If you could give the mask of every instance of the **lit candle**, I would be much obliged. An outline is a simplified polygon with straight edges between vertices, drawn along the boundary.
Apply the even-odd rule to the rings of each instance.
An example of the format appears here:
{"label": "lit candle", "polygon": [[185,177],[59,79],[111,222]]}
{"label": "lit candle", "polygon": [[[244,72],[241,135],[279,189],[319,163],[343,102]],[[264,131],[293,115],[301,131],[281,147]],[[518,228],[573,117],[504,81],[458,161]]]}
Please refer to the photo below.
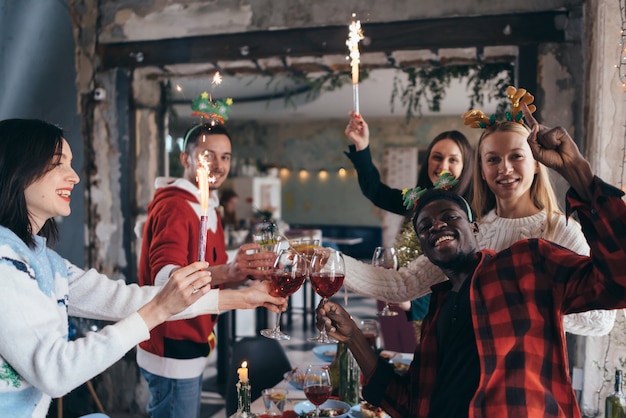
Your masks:
{"label": "lit candle", "polygon": [[352,76],[354,109],[357,114],[359,113],[359,96],[358,92],[359,72],[360,53],[358,47],[359,43],[364,37],[360,21],[354,19],[356,15],[354,12],[352,15],[353,20],[349,26],[349,34],[346,43],[350,52]]}
{"label": "lit candle", "polygon": [[238,368],[237,373],[238,371],[239,381],[242,383],[247,383],[248,381],[248,374],[247,361],[243,361],[240,368]]}

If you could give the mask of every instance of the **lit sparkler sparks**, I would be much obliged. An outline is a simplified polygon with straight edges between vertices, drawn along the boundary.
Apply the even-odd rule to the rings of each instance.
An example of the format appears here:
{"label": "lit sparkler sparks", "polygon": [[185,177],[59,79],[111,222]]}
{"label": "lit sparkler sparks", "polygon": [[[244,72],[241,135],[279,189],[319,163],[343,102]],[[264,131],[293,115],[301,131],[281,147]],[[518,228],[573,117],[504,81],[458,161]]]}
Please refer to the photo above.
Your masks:
{"label": "lit sparkler sparks", "polygon": [[360,54],[358,46],[359,42],[364,38],[364,35],[361,26],[360,20],[355,20],[356,14],[352,13],[352,21],[349,27],[349,34],[346,43],[350,52],[349,57],[351,61],[352,75],[354,111],[359,115],[359,95],[358,91],[359,73]]}
{"label": "lit sparkler sparks", "polygon": [[210,194],[210,183],[214,183],[216,180],[215,176],[211,174],[211,166],[215,156],[210,151],[206,150],[198,156],[197,180],[200,193],[200,204],[201,208],[200,227],[200,232],[198,244],[198,261],[205,261],[206,251],[206,244],[208,224],[209,192]]}

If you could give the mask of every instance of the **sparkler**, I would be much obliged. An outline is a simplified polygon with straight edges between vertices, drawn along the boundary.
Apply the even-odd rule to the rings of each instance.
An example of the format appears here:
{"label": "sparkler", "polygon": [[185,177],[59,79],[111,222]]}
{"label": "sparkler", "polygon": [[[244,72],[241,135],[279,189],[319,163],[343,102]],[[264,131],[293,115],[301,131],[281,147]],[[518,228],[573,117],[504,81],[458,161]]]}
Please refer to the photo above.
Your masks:
{"label": "sparkler", "polygon": [[200,232],[198,246],[198,261],[205,261],[206,255],[206,244],[208,225],[208,218],[210,183],[215,182],[215,177],[211,175],[211,164],[214,157],[209,151],[206,151],[198,156],[198,161],[197,176],[198,186],[200,193],[200,204],[201,208],[200,227]]}
{"label": "sparkler", "polygon": [[349,34],[346,43],[350,52],[349,57],[351,61],[352,75],[354,111],[359,115],[359,93],[358,89],[360,54],[358,47],[359,42],[364,38],[363,32],[361,26],[360,20],[355,20],[356,14],[352,13],[352,21],[349,27]]}

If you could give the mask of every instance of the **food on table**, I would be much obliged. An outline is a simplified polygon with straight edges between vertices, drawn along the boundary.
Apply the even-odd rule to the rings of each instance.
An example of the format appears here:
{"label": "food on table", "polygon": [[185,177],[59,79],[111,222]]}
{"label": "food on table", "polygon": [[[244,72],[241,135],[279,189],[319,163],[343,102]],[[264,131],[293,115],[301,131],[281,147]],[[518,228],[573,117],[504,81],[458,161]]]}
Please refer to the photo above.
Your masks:
{"label": "food on table", "polygon": [[362,418],[389,418],[389,415],[385,413],[383,409],[375,406],[363,400],[360,404],[360,413]]}
{"label": "food on table", "polygon": [[284,374],[284,379],[297,389],[303,390],[304,381],[306,373],[306,370],[301,370],[295,367],[294,369]]}

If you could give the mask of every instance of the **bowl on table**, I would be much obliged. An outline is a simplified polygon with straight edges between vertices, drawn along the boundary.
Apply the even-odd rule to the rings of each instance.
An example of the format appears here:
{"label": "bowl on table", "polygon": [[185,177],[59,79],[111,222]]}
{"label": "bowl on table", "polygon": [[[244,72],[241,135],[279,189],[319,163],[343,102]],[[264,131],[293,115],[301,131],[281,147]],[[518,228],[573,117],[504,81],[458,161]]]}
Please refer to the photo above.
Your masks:
{"label": "bowl on table", "polygon": [[332,362],[335,356],[337,349],[337,344],[327,344],[325,345],[320,345],[313,348],[312,350],[315,355],[322,360],[326,362]]}
{"label": "bowl on table", "polygon": [[[348,417],[350,410],[350,404],[334,399],[330,399],[320,405],[320,417]],[[315,416],[315,405],[308,401],[303,401],[294,405],[294,412],[298,414],[301,417],[311,417]]]}
{"label": "bowl on table", "polygon": [[286,372],[283,376],[285,381],[289,382],[290,385],[296,389],[303,390],[303,386],[306,373],[306,368],[303,369],[295,368],[290,371]]}

